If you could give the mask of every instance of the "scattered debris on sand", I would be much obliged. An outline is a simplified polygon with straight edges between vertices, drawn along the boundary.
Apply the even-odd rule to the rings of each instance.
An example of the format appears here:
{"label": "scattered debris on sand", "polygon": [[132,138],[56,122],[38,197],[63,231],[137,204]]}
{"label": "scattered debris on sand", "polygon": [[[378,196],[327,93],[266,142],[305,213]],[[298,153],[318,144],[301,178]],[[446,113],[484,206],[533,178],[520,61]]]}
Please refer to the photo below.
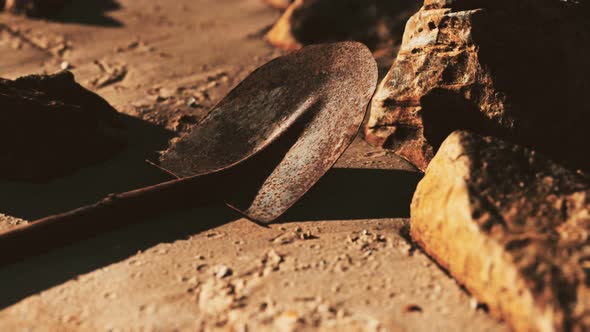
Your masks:
{"label": "scattered debris on sand", "polygon": [[212,89],[222,88],[226,88],[235,82],[230,81],[227,71],[221,70],[217,70],[212,72],[206,73],[202,76],[189,82],[178,82],[167,84],[161,83],[151,86],[145,93],[145,97],[132,102],[132,113],[148,121],[162,126],[181,135],[189,131],[193,126],[201,121],[209,112],[214,105],[216,101],[210,94]]}
{"label": "scattered debris on sand", "polygon": [[590,277],[588,237],[590,230],[590,183],[587,177],[569,170],[532,151],[495,138],[478,136],[459,130],[448,137],[428,167],[425,177],[419,184],[412,203],[411,236],[426,252],[445,268],[496,315],[506,320],[518,331],[586,331],[590,329],[590,289],[588,283]]}
{"label": "scattered debris on sand", "polygon": [[27,48],[36,50],[57,58],[63,58],[72,50],[73,44],[67,37],[61,34],[56,34],[45,32],[41,32],[28,28],[20,28],[16,26],[11,26],[0,23],[0,45],[7,45],[16,51],[22,50]]}

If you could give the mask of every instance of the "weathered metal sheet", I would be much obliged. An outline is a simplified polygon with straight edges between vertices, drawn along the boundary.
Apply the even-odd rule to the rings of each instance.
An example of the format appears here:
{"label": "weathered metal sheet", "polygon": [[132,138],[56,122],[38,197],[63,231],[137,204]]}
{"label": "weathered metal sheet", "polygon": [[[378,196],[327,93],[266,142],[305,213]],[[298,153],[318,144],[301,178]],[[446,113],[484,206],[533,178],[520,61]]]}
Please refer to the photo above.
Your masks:
{"label": "weathered metal sheet", "polygon": [[377,83],[377,66],[369,50],[362,44],[350,42],[311,46],[272,61],[255,71],[224,98],[198,126],[163,155],[161,162],[163,167],[182,177],[187,177],[235,166],[238,173],[235,178],[236,194],[227,200],[228,204],[254,221],[265,223],[271,222],[281,215],[300,198],[330,169],[354,138],[360,126]]}

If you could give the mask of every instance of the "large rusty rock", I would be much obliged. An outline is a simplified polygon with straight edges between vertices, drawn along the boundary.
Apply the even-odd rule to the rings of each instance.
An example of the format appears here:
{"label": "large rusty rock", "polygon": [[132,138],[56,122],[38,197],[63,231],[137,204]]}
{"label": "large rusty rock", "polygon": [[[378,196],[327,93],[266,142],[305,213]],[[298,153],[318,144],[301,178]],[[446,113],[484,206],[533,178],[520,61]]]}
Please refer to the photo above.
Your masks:
{"label": "large rusty rock", "polygon": [[590,27],[587,18],[589,1],[531,0],[516,1],[510,0],[426,0],[422,9],[408,21],[398,57],[374,97],[365,131],[366,139],[373,144],[391,148],[424,170],[443,139],[455,129],[465,129],[501,137],[538,149],[558,160],[566,160],[576,167],[589,168],[590,154],[584,153],[590,133],[585,127],[590,119],[590,99],[585,96],[590,87],[590,58],[586,56],[590,48]]}
{"label": "large rusty rock", "polygon": [[428,167],[425,176],[418,186],[411,205],[411,236],[418,244],[482,302],[486,303],[494,314],[508,321],[516,331],[590,331],[590,185],[587,177],[569,170],[528,149],[498,139],[457,131],[447,138]]}
{"label": "large rusty rock", "polygon": [[106,159],[124,146],[121,136],[118,114],[108,103],[97,95],[85,89],[74,81],[74,76],[69,72],[62,72],[54,75],[36,75],[23,77],[13,81],[0,78],[0,152],[0,178],[14,180],[41,181],[65,174],[87,165]]}
{"label": "large rusty rock", "polygon": [[373,50],[380,48],[389,43],[399,44],[399,37],[402,33],[406,20],[420,7],[416,1],[368,0],[295,0],[287,9],[283,15],[268,33],[266,39],[276,47],[289,50],[297,49],[305,45],[339,41],[352,40],[364,43]]}

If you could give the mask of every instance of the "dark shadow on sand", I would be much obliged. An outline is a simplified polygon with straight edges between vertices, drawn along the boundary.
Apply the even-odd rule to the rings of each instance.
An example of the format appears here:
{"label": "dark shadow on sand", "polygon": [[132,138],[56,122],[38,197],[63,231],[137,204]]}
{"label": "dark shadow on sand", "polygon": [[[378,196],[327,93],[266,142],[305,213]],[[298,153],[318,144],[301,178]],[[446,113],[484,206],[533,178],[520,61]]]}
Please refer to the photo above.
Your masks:
{"label": "dark shadow on sand", "polygon": [[109,16],[108,12],[114,11],[120,9],[121,5],[116,0],[85,0],[81,1],[77,0],[72,0],[67,3],[65,8],[55,15],[50,18],[49,20],[64,23],[71,23],[95,26],[111,27],[115,28],[124,26],[121,22]]}
{"label": "dark shadow on sand", "polygon": [[[221,205],[216,207],[181,210],[161,215],[127,227],[80,242],[0,269],[0,309],[7,307],[29,296],[63,283],[78,276],[123,260],[157,244],[185,238],[211,228],[239,218],[235,213]],[[68,176],[48,183],[36,184],[0,181],[0,212],[29,220],[33,220],[53,214],[67,211],[97,201],[110,193],[123,192],[169,180],[172,178],[160,170],[146,163],[145,159],[157,159],[155,152],[166,148],[172,133],[163,128],[135,118],[122,115],[128,138],[128,148],[116,155],[110,160],[78,171]]]}
{"label": "dark shadow on sand", "polygon": [[127,148],[117,154],[110,160],[79,170],[73,174],[47,183],[29,183],[5,181],[0,181],[0,213],[31,220],[66,211],[94,202],[111,193],[123,192],[166,181],[172,178],[155,167],[145,162],[146,159],[157,160],[156,151],[166,149],[169,139],[174,135],[166,129],[133,117],[121,115],[123,124],[126,128]]}
{"label": "dark shadow on sand", "polygon": [[[171,243],[241,218],[238,214],[221,205],[216,206],[181,210],[156,217],[137,224],[23,261],[0,269],[0,310],[9,306],[27,297],[61,284],[78,276],[129,258],[141,250],[145,250],[161,243]],[[416,185],[422,173],[396,170],[352,169],[332,169],[306,196],[278,221],[282,223],[300,221],[373,219],[384,218],[405,218],[409,216],[409,205]]]}
{"label": "dark shadow on sand", "polygon": [[206,230],[240,218],[236,214],[223,206],[215,207],[183,210],[156,217],[140,224],[136,224],[117,231],[93,238],[86,241],[47,253],[0,269],[0,310],[5,308],[27,297],[61,284],[78,276],[118,262],[135,255],[138,251],[147,249],[161,243],[173,242],[180,239],[185,239]]}
{"label": "dark shadow on sand", "polygon": [[410,218],[410,203],[417,184],[424,174],[418,172],[399,170],[363,169],[336,168],[329,171],[324,178],[284,215],[276,222],[280,223],[302,221],[340,220],[377,219],[388,218]]}
{"label": "dark shadow on sand", "polygon": [[[78,276],[121,261],[158,244],[183,239],[240,218],[238,214],[221,205],[212,207],[187,209],[167,213],[113,232],[101,235],[0,269],[0,310],[25,298],[61,284]],[[94,202],[110,193],[121,192],[169,180],[170,176],[143,161],[148,158],[156,159],[152,152],[166,148],[171,133],[162,128],[131,117],[125,117],[129,134],[129,148],[109,161],[81,170],[70,176],[44,184],[28,184],[9,182],[0,182],[0,212],[30,220],[65,211]],[[331,169],[317,185],[278,222],[394,218],[408,218],[410,201],[416,185],[423,174],[416,172],[393,170],[363,169]]]}

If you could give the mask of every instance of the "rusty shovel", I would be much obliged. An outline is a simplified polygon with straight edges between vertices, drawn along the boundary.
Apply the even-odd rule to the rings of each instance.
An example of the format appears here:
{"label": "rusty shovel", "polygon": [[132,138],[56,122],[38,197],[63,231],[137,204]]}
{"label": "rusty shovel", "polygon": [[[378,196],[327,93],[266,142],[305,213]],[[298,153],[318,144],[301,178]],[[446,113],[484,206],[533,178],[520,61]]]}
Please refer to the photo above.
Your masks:
{"label": "rusty shovel", "polygon": [[6,264],[136,222],[142,219],[171,209],[222,202],[255,222],[266,224],[275,220],[304,195],[333,165],[350,144],[358,131],[377,83],[377,66],[369,50],[362,44],[351,42],[310,46],[271,61],[253,72],[214,107],[208,116],[189,133],[172,146],[162,157],[160,166],[179,179],[127,192],[111,195],[94,204],[34,221],[0,234],[0,264]]}

